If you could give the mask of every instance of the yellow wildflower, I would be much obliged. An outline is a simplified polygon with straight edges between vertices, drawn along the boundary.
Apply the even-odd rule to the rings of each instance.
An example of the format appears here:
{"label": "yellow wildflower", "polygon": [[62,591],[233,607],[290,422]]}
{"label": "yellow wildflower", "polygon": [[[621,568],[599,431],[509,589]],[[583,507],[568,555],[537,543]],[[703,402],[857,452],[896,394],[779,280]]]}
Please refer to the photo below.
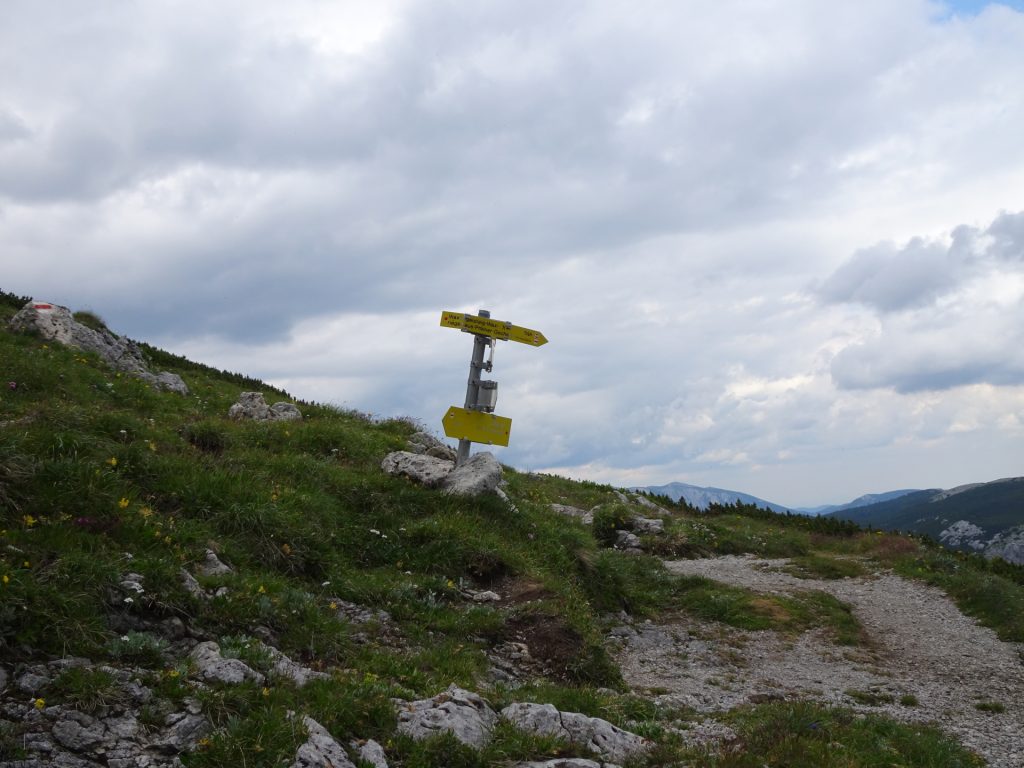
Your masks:
{"label": "yellow wildflower", "polygon": [[30,568],[31,566],[30,561],[26,560],[24,561],[23,562],[23,567],[26,568]]}
{"label": "yellow wildflower", "polygon": [[265,698],[266,697],[270,695],[270,689],[267,687],[263,687],[262,690],[262,694]]}
{"label": "yellow wildflower", "polygon": [[33,703],[37,710],[41,710],[45,708],[46,704],[44,698],[36,698]]}
{"label": "yellow wildflower", "polygon": [[171,669],[166,672],[167,677],[172,678],[177,678],[180,676],[180,672],[176,669]]}
{"label": "yellow wildflower", "polygon": [[338,606],[337,607],[337,602],[334,601],[330,602],[329,607],[332,610],[336,610]]}
{"label": "yellow wildflower", "polygon": [[121,509],[125,509],[130,505],[130,501],[127,497],[122,497],[118,502],[118,507]]}
{"label": "yellow wildflower", "polygon": [[165,544],[170,545],[172,541],[171,537],[169,536],[165,536],[163,540]]}
{"label": "yellow wildflower", "polygon": [[150,451],[155,452],[157,451],[157,447],[154,441],[149,441],[148,443],[148,447]]}
{"label": "yellow wildflower", "polygon": [[37,520],[33,516],[29,515],[24,515],[22,518],[23,523],[30,528],[36,524]]}
{"label": "yellow wildflower", "polygon": [[118,461],[116,457],[112,457],[108,459],[106,463],[113,468],[117,467]]}
{"label": "yellow wildflower", "polygon": [[264,594],[266,591],[264,585],[260,585],[257,591],[260,594]]}
{"label": "yellow wildflower", "polygon": [[147,506],[142,506],[137,512],[145,519],[147,519],[153,515],[153,510]]}
{"label": "yellow wildflower", "polygon": [[10,577],[6,574],[4,574],[0,580],[3,584],[5,587],[10,581]]}

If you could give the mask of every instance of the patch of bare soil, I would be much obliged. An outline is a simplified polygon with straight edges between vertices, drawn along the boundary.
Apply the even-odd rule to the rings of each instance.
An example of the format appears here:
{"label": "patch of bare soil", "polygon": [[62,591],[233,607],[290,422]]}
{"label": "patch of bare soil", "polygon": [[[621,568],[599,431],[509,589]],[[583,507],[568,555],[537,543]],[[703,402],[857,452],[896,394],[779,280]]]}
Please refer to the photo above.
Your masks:
{"label": "patch of bare soil", "polygon": [[[776,699],[808,699],[884,714],[905,722],[932,721],[981,755],[995,768],[1022,768],[1024,760],[1024,645],[1001,642],[994,633],[963,614],[941,590],[888,573],[838,580],[798,579],[782,571],[789,561],[730,556],[718,558],[667,562],[674,573],[701,576],[761,592],[785,594],[805,590],[822,590],[849,604],[866,631],[867,644],[857,649],[835,645],[824,631],[813,630],[793,640],[771,631],[749,632],[683,617],[665,623],[616,628],[611,635],[618,645],[617,658],[627,682],[633,687],[710,714],[742,705]],[[979,711],[977,703],[999,702],[1004,712]]]}

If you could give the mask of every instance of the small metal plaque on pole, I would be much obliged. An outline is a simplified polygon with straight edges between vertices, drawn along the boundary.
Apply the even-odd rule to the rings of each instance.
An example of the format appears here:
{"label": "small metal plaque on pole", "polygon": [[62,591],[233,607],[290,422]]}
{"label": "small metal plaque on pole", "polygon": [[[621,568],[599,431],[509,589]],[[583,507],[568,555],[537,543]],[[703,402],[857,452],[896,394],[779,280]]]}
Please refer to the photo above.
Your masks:
{"label": "small metal plaque on pole", "polygon": [[[494,348],[498,340],[514,341],[532,346],[540,346],[548,342],[541,332],[492,319],[488,310],[479,310],[478,315],[444,311],[441,316],[441,326],[473,334],[474,343],[464,408],[452,406],[442,420],[446,436],[459,439],[456,466],[460,465],[468,458],[471,442],[507,446],[511,429],[511,419],[493,414],[497,400],[498,382],[482,379],[482,372],[492,370]],[[484,356],[488,346],[492,352],[485,363]]]}

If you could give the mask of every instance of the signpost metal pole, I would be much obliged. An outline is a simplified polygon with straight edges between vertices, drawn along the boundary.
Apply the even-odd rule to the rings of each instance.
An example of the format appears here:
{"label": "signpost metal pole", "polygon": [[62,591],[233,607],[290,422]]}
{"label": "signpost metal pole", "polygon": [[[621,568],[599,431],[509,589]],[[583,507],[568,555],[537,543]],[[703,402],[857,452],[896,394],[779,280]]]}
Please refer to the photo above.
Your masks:
{"label": "signpost metal pole", "polygon": [[[481,378],[481,372],[487,367],[484,361],[484,354],[489,341],[488,337],[477,334],[474,337],[474,346],[470,366],[465,403],[464,407],[468,410],[475,410],[478,400]],[[459,440],[456,462],[456,466],[461,466],[469,456],[471,441],[463,438]],[[478,317],[490,318],[490,312],[486,310],[478,310]]]}

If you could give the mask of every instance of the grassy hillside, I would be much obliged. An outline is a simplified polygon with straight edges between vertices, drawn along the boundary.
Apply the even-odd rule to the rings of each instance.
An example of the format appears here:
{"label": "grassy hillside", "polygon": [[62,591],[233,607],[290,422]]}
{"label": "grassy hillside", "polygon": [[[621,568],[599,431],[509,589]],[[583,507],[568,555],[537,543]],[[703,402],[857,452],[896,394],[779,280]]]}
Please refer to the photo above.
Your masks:
{"label": "grassy hillside", "polygon": [[[486,692],[492,702],[543,701],[610,720],[652,738],[656,747],[642,764],[652,766],[697,759],[719,766],[762,765],[762,755],[777,754],[778,765],[829,765],[820,756],[834,744],[865,745],[865,766],[873,755],[907,754],[905,765],[972,765],[972,760],[932,729],[902,727],[880,718],[864,721],[814,705],[768,704],[733,713],[743,740],[732,753],[705,755],[684,747],[677,734],[696,714],[654,706],[651,700],[627,692],[603,641],[620,612],[641,619],[680,611],[736,626],[792,633],[823,626],[843,642],[858,643],[856,620],[828,595],[768,598],[698,578],[671,576],[659,559],[745,552],[794,558],[795,567],[830,578],[881,565],[946,585],[976,614],[1009,638],[1024,639],[1024,603],[1018,583],[905,537],[869,534],[837,521],[781,515],[745,506],[713,507],[707,514],[661,499],[670,513],[666,535],[644,540],[652,555],[627,555],[609,548],[604,533],[637,513],[609,487],[505,469],[510,506],[495,497],[452,498],[380,472],[383,455],[404,446],[416,424],[303,402],[301,423],[233,422],[225,414],[242,390],[259,389],[272,401],[290,397],[264,384],[147,348],[157,368],[181,374],[192,392],[187,397],[161,392],[112,371],[91,355],[6,330],[6,322],[23,301],[4,294],[0,315],[0,657],[13,671],[30,662],[72,656],[134,670],[155,693],[154,711],[169,711],[187,696],[196,696],[216,730],[183,760],[188,767],[289,764],[305,734],[285,724],[289,710],[312,715],[340,740],[377,738],[394,766],[491,766],[510,760],[581,754],[580,748],[500,728],[492,744],[479,754],[444,737],[418,744],[396,734],[392,700],[432,696],[452,683]],[[258,667],[268,664],[251,642],[254,636],[329,677],[300,689],[279,679],[264,687],[201,685],[192,677],[182,636],[211,640]],[[98,668],[62,677],[44,693],[48,701],[83,707],[116,700],[116,689]],[[531,678],[515,691],[490,674],[496,647],[525,638],[537,663]],[[195,571],[211,549],[234,573],[198,578],[212,599],[197,599],[182,582],[182,570]],[[779,722],[806,717],[832,723],[827,746],[815,730],[778,741]],[[24,756],[16,720],[0,722],[0,761]],[[341,601],[387,611],[391,619],[356,625],[337,610]],[[598,509],[593,527],[551,512],[552,503]],[[468,594],[492,588],[505,598],[500,603],[478,604]],[[140,575],[143,592],[126,596],[122,583],[129,572]],[[980,591],[997,596],[992,605],[976,599]]]}

